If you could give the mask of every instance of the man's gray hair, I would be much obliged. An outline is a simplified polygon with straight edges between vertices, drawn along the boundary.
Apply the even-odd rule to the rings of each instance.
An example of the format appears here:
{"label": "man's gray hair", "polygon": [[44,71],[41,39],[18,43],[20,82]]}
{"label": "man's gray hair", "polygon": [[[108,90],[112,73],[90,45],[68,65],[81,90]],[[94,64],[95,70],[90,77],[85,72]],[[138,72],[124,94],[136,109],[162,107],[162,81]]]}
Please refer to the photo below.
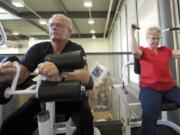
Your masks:
{"label": "man's gray hair", "polygon": [[[56,14],[52,15],[52,16],[49,20],[49,21],[53,18],[58,17],[65,19],[67,25],[70,30],[72,30],[72,20],[68,17],[62,14]],[[49,24],[49,22],[47,23]]]}

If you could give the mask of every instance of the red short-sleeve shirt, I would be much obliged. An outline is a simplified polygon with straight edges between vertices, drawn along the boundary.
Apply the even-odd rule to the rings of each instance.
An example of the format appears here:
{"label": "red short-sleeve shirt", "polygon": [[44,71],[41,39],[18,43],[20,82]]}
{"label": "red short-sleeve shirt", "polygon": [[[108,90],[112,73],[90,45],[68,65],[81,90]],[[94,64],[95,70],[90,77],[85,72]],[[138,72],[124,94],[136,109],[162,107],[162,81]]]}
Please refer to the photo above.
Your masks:
{"label": "red short-sleeve shirt", "polygon": [[146,86],[151,87],[159,91],[168,90],[172,88],[176,83],[173,79],[172,73],[170,69],[170,60],[172,56],[172,49],[164,46],[158,48],[158,53],[156,53],[151,49],[150,48],[140,47],[140,48],[143,52],[143,54],[140,59],[141,72],[140,77],[140,83],[141,87],[145,87]]}

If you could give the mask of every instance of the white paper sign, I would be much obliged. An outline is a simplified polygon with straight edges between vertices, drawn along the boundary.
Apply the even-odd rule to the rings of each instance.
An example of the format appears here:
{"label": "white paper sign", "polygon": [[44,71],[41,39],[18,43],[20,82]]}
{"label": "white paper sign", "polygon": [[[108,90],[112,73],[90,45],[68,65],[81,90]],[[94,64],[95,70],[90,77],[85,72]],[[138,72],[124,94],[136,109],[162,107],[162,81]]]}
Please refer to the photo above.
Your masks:
{"label": "white paper sign", "polygon": [[96,86],[100,84],[102,81],[102,80],[106,75],[108,71],[107,70],[103,65],[97,62],[92,66],[91,70],[90,68],[91,75],[94,81],[94,85]]}

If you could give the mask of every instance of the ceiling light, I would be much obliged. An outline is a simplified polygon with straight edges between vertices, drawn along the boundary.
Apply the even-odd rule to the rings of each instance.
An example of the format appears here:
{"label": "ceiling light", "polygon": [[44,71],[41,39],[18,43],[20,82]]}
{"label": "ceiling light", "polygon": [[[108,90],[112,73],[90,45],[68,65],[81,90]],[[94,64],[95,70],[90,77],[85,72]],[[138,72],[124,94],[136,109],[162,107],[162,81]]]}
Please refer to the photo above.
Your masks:
{"label": "ceiling light", "polygon": [[92,7],[92,1],[90,0],[84,0],[84,6],[87,7]]}
{"label": "ceiling light", "polygon": [[17,31],[12,32],[13,35],[19,35],[21,34]]}
{"label": "ceiling light", "polygon": [[24,7],[24,1],[22,0],[11,0],[11,2],[14,6],[19,7]]}
{"label": "ceiling light", "polygon": [[39,23],[42,25],[46,25],[47,23],[48,22],[44,19],[39,19]]}
{"label": "ceiling light", "polygon": [[94,35],[92,35],[92,39],[96,39],[96,36]]}
{"label": "ceiling light", "polygon": [[0,14],[4,14],[8,13],[8,11],[0,7]]}
{"label": "ceiling light", "polygon": [[90,32],[90,33],[94,34],[95,33],[95,29],[91,29]]}
{"label": "ceiling light", "polygon": [[90,24],[94,24],[94,19],[90,18],[88,20],[89,25]]}

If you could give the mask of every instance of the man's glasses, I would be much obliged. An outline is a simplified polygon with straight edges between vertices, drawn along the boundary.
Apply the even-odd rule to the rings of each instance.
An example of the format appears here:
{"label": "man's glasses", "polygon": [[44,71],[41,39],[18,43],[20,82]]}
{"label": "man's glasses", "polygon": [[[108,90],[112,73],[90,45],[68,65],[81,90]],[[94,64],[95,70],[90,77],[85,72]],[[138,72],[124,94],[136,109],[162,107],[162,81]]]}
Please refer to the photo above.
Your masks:
{"label": "man's glasses", "polygon": [[53,29],[51,28],[55,27],[61,29],[63,29],[67,26],[65,24],[57,23],[51,23],[50,25],[49,23],[49,28]]}

